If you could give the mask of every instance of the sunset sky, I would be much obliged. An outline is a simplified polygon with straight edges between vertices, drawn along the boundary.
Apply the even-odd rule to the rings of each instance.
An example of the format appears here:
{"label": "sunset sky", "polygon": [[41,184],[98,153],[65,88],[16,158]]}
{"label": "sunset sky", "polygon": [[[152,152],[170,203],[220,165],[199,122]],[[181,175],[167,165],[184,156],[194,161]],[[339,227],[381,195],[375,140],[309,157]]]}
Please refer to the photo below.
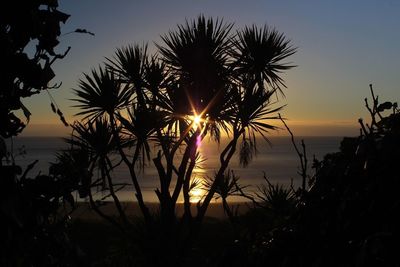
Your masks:
{"label": "sunset sky", "polygon": [[[288,123],[298,135],[357,135],[357,119],[361,117],[368,118],[364,106],[364,98],[369,96],[369,84],[373,83],[376,93],[384,100],[400,101],[399,79],[400,49],[400,1],[393,0],[357,1],[340,0],[330,1],[267,0],[253,1],[211,0],[191,1],[117,0],[113,1],[99,0],[59,0],[60,10],[72,16],[62,28],[63,34],[78,28],[84,28],[95,33],[95,36],[76,34],[67,34],[60,38],[59,52],[63,52],[66,47],[71,46],[71,50],[66,58],[55,63],[54,68],[57,75],[53,82],[63,82],[61,89],[51,92],[69,121],[73,122],[76,111],[70,107],[74,102],[67,100],[73,98],[71,88],[77,88],[77,82],[84,72],[88,72],[103,62],[105,57],[112,57],[117,48],[130,44],[148,42],[150,47],[154,50],[154,42],[162,44],[160,36],[171,30],[176,29],[176,25],[203,14],[207,17],[222,18],[227,22],[234,22],[237,29],[251,24],[272,26],[287,36],[298,49],[297,53],[288,59],[299,67],[289,71],[283,76],[288,87],[285,91],[286,98],[281,100],[280,104],[288,104],[282,114],[289,119]],[[24,135],[52,135],[66,131],[51,110],[47,94],[43,94],[24,101],[34,115]]]}

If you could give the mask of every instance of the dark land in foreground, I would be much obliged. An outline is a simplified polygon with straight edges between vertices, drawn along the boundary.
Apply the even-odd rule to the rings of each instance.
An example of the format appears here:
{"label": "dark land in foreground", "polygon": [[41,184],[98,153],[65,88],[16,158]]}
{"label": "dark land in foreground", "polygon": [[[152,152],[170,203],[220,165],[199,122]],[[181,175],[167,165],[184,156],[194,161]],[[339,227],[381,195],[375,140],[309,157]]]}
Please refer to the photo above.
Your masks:
{"label": "dark land in foreground", "polygon": [[[35,179],[23,178],[13,185],[13,181],[3,178],[1,211],[7,223],[1,232],[4,247],[1,256],[3,266],[28,266],[91,266],[309,266],[400,266],[398,254],[400,200],[398,194],[400,186],[399,168],[400,156],[400,114],[395,103],[386,102],[380,105],[375,101],[370,126],[360,120],[361,136],[352,138],[343,138],[339,152],[325,155],[322,161],[313,160],[313,174],[308,174],[305,168],[300,169],[304,184],[298,189],[270,183],[268,178],[249,203],[240,203],[240,209],[236,210],[236,203],[212,204],[202,223],[191,220],[186,221],[184,216],[174,221],[164,221],[156,204],[150,205],[154,220],[146,222],[141,215],[136,203],[122,203],[122,207],[126,212],[129,222],[123,229],[119,226],[120,218],[112,201],[95,206],[84,203],[76,203],[55,190],[60,181],[49,180],[47,176],[39,176]],[[14,167],[2,166],[3,175],[7,171],[14,172]],[[74,210],[67,217],[64,209],[70,210],[71,204]],[[391,109],[388,116],[379,115],[386,109]],[[305,158],[300,157],[300,166],[305,167]],[[183,208],[178,205],[176,211],[179,215]],[[110,217],[100,218],[103,213]],[[101,209],[94,213],[93,207]],[[110,222],[104,218],[114,218]]]}
{"label": "dark land in foreground", "polygon": [[[68,233],[73,243],[80,244],[80,248],[85,255],[87,265],[116,266],[120,260],[122,267],[127,257],[130,258],[136,263],[145,265],[147,254],[156,249],[157,244],[147,244],[147,251],[140,251],[144,248],[137,248],[130,251],[126,251],[126,244],[123,240],[127,237],[122,235],[118,229],[112,227],[98,216],[90,207],[87,203],[80,203],[78,207],[71,216],[71,220],[68,229]],[[239,237],[237,232],[238,226],[233,225],[229,220],[224,211],[222,203],[212,203],[209,208],[207,215],[199,233],[200,238],[197,241],[192,252],[190,252],[190,258],[182,259],[182,263],[185,262],[193,266],[203,266],[209,264],[214,264],[224,259],[230,251],[235,245],[235,240]],[[146,241],[145,226],[138,205],[134,202],[125,202],[123,204],[126,209],[126,213],[136,225],[131,229],[133,234],[143,246]],[[242,216],[249,211],[253,204],[249,202],[238,202],[230,205],[239,207],[238,213]],[[109,202],[102,208],[105,213],[109,214],[118,215],[113,203]],[[158,213],[158,204],[154,203],[149,204],[153,212]],[[178,203],[177,212],[177,216],[182,215],[183,211],[183,205]],[[255,224],[258,218],[252,218]],[[201,255],[208,255],[206,258]]]}
{"label": "dark land in foreground", "polygon": [[[65,23],[69,15],[57,10],[58,4],[54,1],[32,1],[22,5],[16,1],[6,2],[12,7],[1,9],[0,33],[5,70],[0,93],[0,217],[3,223],[0,229],[0,266],[322,266],[400,266],[398,251],[400,202],[399,198],[400,126],[400,111],[396,102],[379,102],[371,87],[372,103],[364,102],[372,120],[367,123],[360,119],[360,137],[342,139],[339,152],[327,155],[321,160],[308,161],[303,141],[300,148],[293,142],[299,156],[301,186],[296,188],[273,184],[265,177],[265,184],[251,195],[239,184],[233,172],[228,169],[231,157],[238,151],[241,164],[247,166],[256,152],[254,140],[255,133],[266,134],[277,127],[266,123],[270,119],[280,119],[291,133],[279,112],[283,106],[271,106],[285,86],[280,74],[295,66],[281,61],[295,53],[296,49],[284,35],[266,26],[259,28],[254,25],[232,33],[232,25],[200,15],[197,19],[180,26],[163,37],[164,45],[158,46],[161,57],[147,54],[147,46],[133,45],[117,50],[115,57],[79,81],[79,89],[75,90],[77,106],[85,120],[73,124],[73,138],[69,140],[71,150],[62,152],[48,173],[31,177],[29,172],[35,163],[22,170],[5,147],[3,139],[18,135],[27,125],[13,112],[19,109],[28,122],[31,114],[20,100],[59,85],[48,86],[55,75],[51,67],[53,62],[66,56],[70,48],[60,55],[54,52],[61,34],[60,23]],[[190,192],[200,181],[191,178],[198,158],[198,143],[209,134],[217,141],[222,131],[232,132],[232,138],[220,156],[220,167],[214,178],[204,185],[207,189],[204,200],[195,205],[196,215],[190,208]],[[143,200],[134,167],[143,163],[150,148],[148,140],[157,140],[162,148],[152,160],[157,168],[160,187],[156,191],[160,206],[159,212],[148,208]],[[125,206],[117,198],[111,172],[115,166],[108,157],[116,150],[129,168],[142,218],[124,212]],[[223,220],[210,217],[206,212],[214,196],[219,196],[227,219]],[[240,214],[229,200],[231,194],[240,194],[252,201],[249,209]],[[92,189],[99,186],[107,190],[113,199],[113,204],[93,200]],[[81,198],[88,198],[91,211],[85,210],[78,217],[73,193],[78,190]],[[66,126],[70,125],[49,93],[52,110]],[[184,196],[184,211],[181,217],[176,215],[177,200],[181,191]],[[125,155],[124,145],[135,148],[133,155]],[[37,47],[31,59],[24,51],[30,47]],[[75,29],[77,33],[94,34],[84,29]],[[90,219],[92,209],[101,219]],[[170,187],[173,176],[177,181],[174,187]],[[180,157],[180,166],[176,167],[174,161]],[[120,113],[128,113],[128,119]]]}

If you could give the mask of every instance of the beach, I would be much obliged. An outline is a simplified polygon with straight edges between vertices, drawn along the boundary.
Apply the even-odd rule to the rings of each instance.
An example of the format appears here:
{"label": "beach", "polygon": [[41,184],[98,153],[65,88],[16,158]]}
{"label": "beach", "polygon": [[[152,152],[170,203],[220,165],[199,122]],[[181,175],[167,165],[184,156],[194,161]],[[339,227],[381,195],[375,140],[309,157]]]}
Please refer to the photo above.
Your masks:
{"label": "beach", "polygon": [[[104,220],[90,207],[89,202],[79,202],[76,204],[76,208],[70,215],[72,221],[81,220],[79,221],[94,222],[99,222]],[[221,202],[211,202],[206,213],[206,217],[215,219],[222,220],[228,219],[223,209]],[[127,201],[121,203],[124,210],[128,218],[142,218],[142,214],[139,207],[137,202],[125,202]],[[114,217],[118,217],[118,213],[113,202],[108,201],[100,206],[100,210],[106,214]],[[233,202],[228,204],[233,208],[238,207],[238,214],[242,215],[246,213],[253,204],[249,202]],[[150,203],[145,203],[148,207],[153,213],[157,213],[159,209],[159,204],[154,202]],[[183,203],[177,203],[176,208],[176,213],[179,218],[183,213]],[[191,207],[193,216],[196,214],[196,204],[192,203]]]}

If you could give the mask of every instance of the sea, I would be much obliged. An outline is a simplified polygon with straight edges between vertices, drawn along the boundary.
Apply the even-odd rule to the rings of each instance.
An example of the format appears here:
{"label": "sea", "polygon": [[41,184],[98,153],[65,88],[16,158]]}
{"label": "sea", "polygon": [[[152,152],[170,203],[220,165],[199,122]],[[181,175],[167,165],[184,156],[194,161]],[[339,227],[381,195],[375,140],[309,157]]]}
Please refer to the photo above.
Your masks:
{"label": "sea", "polygon": [[[246,168],[240,167],[238,155],[233,157],[229,167],[239,179],[239,184],[246,187],[247,191],[256,192],[257,188],[265,184],[264,174],[272,184],[278,183],[287,186],[293,185],[295,189],[300,186],[302,178],[298,173],[300,164],[299,158],[292,143],[290,136],[273,136],[269,138],[270,144],[261,139],[257,139],[257,153]],[[69,147],[61,137],[17,137],[7,141],[8,150],[13,152],[15,163],[24,169],[31,163],[38,159],[38,162],[27,177],[33,177],[39,174],[47,174],[50,164],[56,161],[56,153]],[[193,173],[194,177],[200,181],[213,177],[219,165],[219,156],[228,140],[222,139],[220,144],[204,139],[199,148],[201,163],[195,168]],[[308,173],[312,173],[311,166],[314,157],[321,160],[326,154],[339,151],[340,142],[343,137],[339,136],[305,136],[294,138],[299,150],[303,139],[306,146],[306,152],[310,169]],[[142,186],[145,201],[156,202],[156,196],[154,190],[159,186],[156,168],[149,162],[143,170],[138,172],[139,181]],[[122,183],[131,184],[128,168],[122,164],[112,172],[114,183]],[[129,185],[118,192],[119,198],[124,201],[135,201],[133,187]],[[193,190],[193,201],[199,200],[204,193],[203,188],[200,184],[198,189]],[[99,192],[97,197],[102,198],[105,193]],[[239,197],[235,201],[247,200]]]}

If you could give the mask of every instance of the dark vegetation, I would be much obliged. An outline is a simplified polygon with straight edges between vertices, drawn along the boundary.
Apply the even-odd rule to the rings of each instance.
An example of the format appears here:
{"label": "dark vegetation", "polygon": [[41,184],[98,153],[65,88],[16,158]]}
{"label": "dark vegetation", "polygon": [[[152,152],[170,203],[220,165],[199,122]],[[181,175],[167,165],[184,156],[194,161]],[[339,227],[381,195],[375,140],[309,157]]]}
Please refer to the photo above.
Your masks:
{"label": "dark vegetation", "polygon": [[[78,265],[77,247],[71,243],[65,231],[68,214],[68,207],[74,206],[74,200],[71,193],[78,188],[78,181],[73,179],[64,179],[54,172],[48,175],[39,175],[33,178],[29,177],[29,172],[36,163],[31,163],[25,171],[14,163],[14,155],[8,151],[3,138],[10,139],[23,131],[30,118],[31,114],[27,107],[22,103],[23,99],[47,90],[59,88],[61,84],[48,85],[55,75],[52,69],[52,65],[56,60],[64,58],[70,49],[70,47],[61,53],[56,52],[56,48],[59,43],[58,38],[61,33],[59,24],[64,23],[70,16],[58,10],[57,0],[34,0],[25,2],[17,1],[4,1],[0,10],[0,35],[2,67],[0,82],[0,214],[2,225],[0,232],[1,247],[0,256],[0,266],[45,266]],[[52,110],[60,119],[64,125],[68,126],[63,114],[50,96]],[[80,33],[86,30],[78,29]]]}
{"label": "dark vegetation", "polygon": [[[158,265],[163,264],[176,265],[190,253],[191,246],[196,241],[211,200],[216,197],[221,197],[227,215],[234,221],[235,210],[230,207],[226,200],[229,195],[236,193],[243,194],[243,188],[238,183],[233,172],[229,170],[229,162],[237,151],[242,165],[247,167],[256,151],[256,135],[261,135],[266,142],[270,130],[275,130],[270,120],[278,120],[277,112],[283,107],[276,106],[276,99],[283,95],[284,82],[280,76],[283,72],[292,68],[291,64],[282,62],[297,51],[283,35],[273,28],[252,26],[233,31],[233,24],[200,16],[195,20],[187,22],[162,37],[163,44],[156,44],[158,51],[153,55],[148,53],[147,45],[131,45],[118,49],[113,58],[106,58],[105,64],[87,74],[79,82],[79,88],[75,89],[75,107],[79,108],[78,115],[83,117],[81,121],[74,123],[71,138],[66,140],[71,145],[71,149],[60,154],[59,167],[65,162],[75,162],[74,155],[85,155],[85,171],[76,176],[82,185],[81,196],[88,198],[92,209],[124,235],[135,240],[135,234],[130,235],[133,221],[126,214],[116,192],[126,185],[116,183],[112,172],[117,165],[124,164],[129,171],[133,191],[146,226],[142,229],[144,253],[150,251],[158,257],[147,256],[148,264]],[[228,144],[222,148],[215,174],[204,185],[196,179],[194,171],[204,159],[198,149],[199,143],[207,138],[219,145],[222,133],[228,136]],[[159,212],[153,213],[143,197],[143,169],[150,166],[157,170],[158,185],[155,191],[159,205]],[[109,194],[118,213],[116,218],[102,211],[103,201],[94,198],[95,187]],[[197,187],[204,187],[206,193],[200,201],[191,203],[191,194]],[[178,199],[183,199],[183,214],[178,216],[176,211]],[[70,175],[67,170],[63,176]]]}
{"label": "dark vegetation", "polygon": [[[364,101],[372,119],[368,125],[360,119],[360,137],[342,139],[340,152],[326,155],[322,161],[313,160],[311,175],[304,141],[299,149],[292,133],[287,125],[300,160],[301,187],[297,189],[273,184],[265,177],[265,184],[259,187],[257,192],[249,192],[229,168],[229,163],[238,148],[241,165],[247,166],[255,152],[255,134],[266,136],[274,127],[267,121],[282,118],[276,113],[281,107],[273,107],[272,96],[280,98],[284,84],[279,74],[293,66],[281,62],[296,51],[283,35],[270,28],[247,27],[232,34],[232,25],[199,16],[197,20],[189,22],[163,37],[165,45],[158,45],[159,55],[147,55],[147,47],[134,45],[117,50],[115,57],[80,81],[76,99],[85,121],[73,125],[70,150],[60,152],[48,175],[29,178],[29,171],[34,163],[24,171],[15,165],[11,154],[7,152],[2,138],[0,150],[1,198],[0,212],[3,224],[1,231],[1,266],[227,266],[398,266],[400,262],[395,253],[399,236],[397,215],[400,203],[397,193],[399,187],[400,137],[400,116],[397,104],[389,102],[380,103],[371,86],[372,102]],[[10,67],[1,79],[0,134],[5,139],[21,132],[26,125],[12,112],[21,109],[28,121],[30,113],[20,100],[48,89],[48,83],[54,76],[50,66],[56,59],[64,57],[68,51],[60,55],[54,52],[60,33],[59,24],[69,17],[57,10],[57,1],[32,1],[23,5],[11,4],[1,11],[1,38],[3,58]],[[216,175],[202,184],[191,175],[200,159],[196,143],[209,136],[218,143],[223,131],[230,136],[230,141],[220,156],[220,166],[216,166]],[[118,164],[127,164],[141,212],[141,218],[129,218],[115,193],[125,184],[116,184],[112,171]],[[157,169],[160,183],[156,192],[159,202],[159,212],[151,212],[143,198],[138,177],[151,160]],[[103,220],[97,222],[68,220],[75,206],[72,194],[78,190],[80,197],[89,199],[90,206]],[[228,220],[203,219],[211,198],[221,198]],[[111,216],[102,211],[103,202],[93,197],[95,187],[107,191],[119,215]],[[238,215],[227,199],[233,194],[249,198],[250,208],[246,214]],[[201,185],[207,192],[192,214],[190,191]],[[178,195],[184,198],[184,212],[180,218],[175,212]],[[30,58],[25,50],[31,40],[37,40],[38,44]],[[67,124],[61,112],[52,101],[53,111]],[[14,13],[22,14],[26,20],[17,20]],[[78,28],[76,32],[91,33]]]}
{"label": "dark vegetation", "polygon": [[[18,1],[7,1],[3,6],[0,12],[0,40],[2,47],[0,51],[3,65],[0,83],[1,88],[0,101],[0,137],[7,138],[16,135],[24,130],[25,124],[13,111],[22,111],[26,120],[29,122],[31,114],[22,102],[23,99],[39,93],[50,88],[58,88],[60,85],[49,86],[49,82],[56,76],[52,69],[52,64],[58,59],[64,58],[70,49],[70,48],[60,54],[54,50],[59,43],[58,38],[61,33],[60,28],[60,24],[66,22],[70,16],[59,11],[57,1],[44,1],[34,0],[23,4]],[[67,124],[61,111],[56,110],[54,105],[54,111],[59,113],[60,119]]]}
{"label": "dark vegetation", "polygon": [[[326,155],[322,161],[314,160],[313,165],[315,172],[312,176],[307,175],[308,190],[301,188],[295,193],[297,197],[293,199],[292,195],[276,186],[271,186],[265,195],[285,195],[282,202],[266,201],[268,210],[265,214],[260,210],[250,212],[245,218],[255,212],[259,212],[256,217],[259,221],[258,228],[249,227],[245,229],[257,229],[252,237],[239,242],[240,251],[247,251],[235,260],[236,266],[259,266],[268,264],[272,266],[399,266],[400,262],[396,251],[399,234],[398,224],[399,198],[397,192],[399,181],[398,163],[400,159],[400,115],[397,103],[385,102],[380,104],[371,87],[372,105],[365,99],[366,106],[371,116],[371,122],[366,124],[360,119],[360,136],[351,138],[347,137],[342,140],[339,152]],[[304,161],[304,154],[300,153],[300,159]],[[273,203],[279,203],[275,208]]]}
{"label": "dark vegetation", "polygon": [[[397,195],[400,140],[400,114],[396,103],[387,102],[379,103],[371,88],[372,105],[365,100],[366,106],[371,113],[371,122],[366,124],[360,119],[360,137],[347,137],[342,140],[339,152],[325,155],[324,159],[320,161],[314,159],[312,163],[313,173],[299,171],[300,177],[305,177],[305,187],[296,188],[271,184],[265,176],[265,184],[254,194],[243,193],[254,202],[248,212],[225,221],[213,220],[206,220],[199,231],[199,238],[194,241],[185,257],[180,258],[179,263],[183,265],[206,266],[399,266],[400,262],[396,252],[399,235],[398,224],[399,200]],[[121,252],[127,244],[115,239],[116,229],[113,234],[93,237],[92,242],[86,243],[93,259],[114,262],[123,258],[120,254],[114,255],[108,251],[106,258],[102,258],[100,253],[92,248]],[[124,257],[129,263],[145,266],[151,264],[146,257],[151,257],[155,250],[164,248],[151,246],[143,250],[136,247]],[[109,228],[104,224],[93,224],[86,222],[76,222],[73,236],[81,241],[88,239],[75,236],[87,227],[104,227],[99,232],[106,233]],[[142,227],[134,235],[139,244],[146,244],[145,231]],[[94,247],[95,240],[108,237],[110,241],[107,246]],[[304,149],[298,151],[300,161],[304,161]],[[147,255],[146,249],[151,250],[151,255]]]}

